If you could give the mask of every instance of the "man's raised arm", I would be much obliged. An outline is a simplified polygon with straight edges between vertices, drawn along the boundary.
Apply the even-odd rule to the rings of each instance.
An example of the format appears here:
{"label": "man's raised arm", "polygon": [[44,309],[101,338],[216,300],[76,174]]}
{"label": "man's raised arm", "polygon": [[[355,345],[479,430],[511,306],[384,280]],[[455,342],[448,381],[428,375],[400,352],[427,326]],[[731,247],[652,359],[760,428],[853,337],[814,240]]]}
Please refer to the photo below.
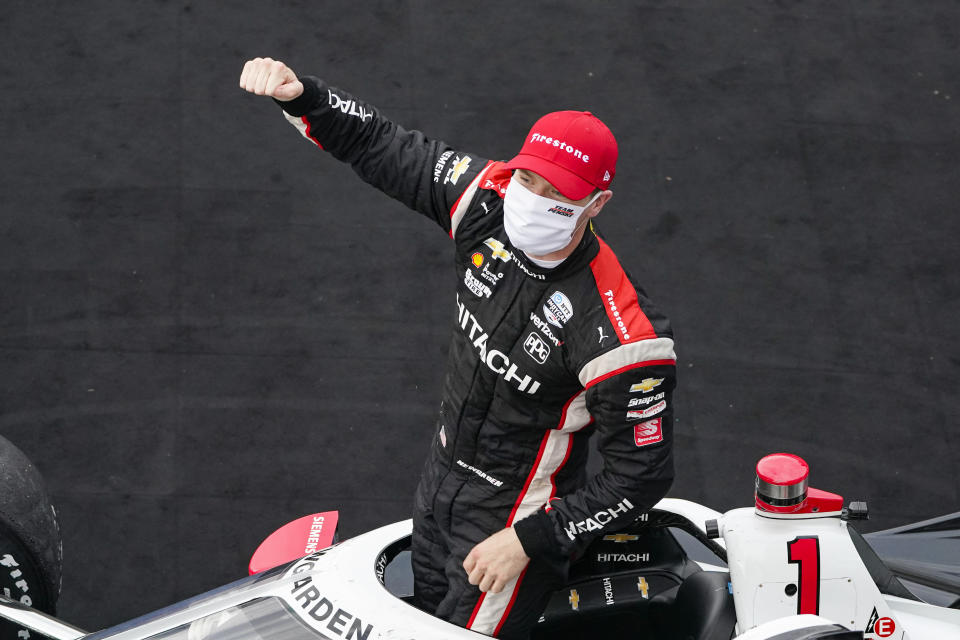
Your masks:
{"label": "man's raised arm", "polygon": [[478,175],[489,164],[484,159],[456,151],[442,141],[429,138],[419,131],[407,130],[385,117],[373,106],[312,76],[299,76],[284,63],[270,58],[256,58],[245,62],[239,85],[248,92],[273,98],[283,109],[289,122],[305,137],[339,160],[349,163],[362,179],[385,193],[437,222],[445,231],[450,232],[454,209]]}

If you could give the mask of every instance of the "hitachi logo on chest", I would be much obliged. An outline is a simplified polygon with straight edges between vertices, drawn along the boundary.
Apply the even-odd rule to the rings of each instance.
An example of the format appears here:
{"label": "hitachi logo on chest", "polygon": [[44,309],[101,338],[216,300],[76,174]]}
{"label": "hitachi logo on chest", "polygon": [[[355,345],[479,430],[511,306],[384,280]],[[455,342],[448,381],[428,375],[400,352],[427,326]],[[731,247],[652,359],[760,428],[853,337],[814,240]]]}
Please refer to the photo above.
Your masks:
{"label": "hitachi logo on chest", "polygon": [[475,318],[459,300],[459,295],[457,295],[458,315],[458,324],[478,351],[480,361],[506,381],[516,386],[518,390],[532,395],[536,393],[540,386],[540,382],[532,379],[529,375],[519,376],[517,365],[511,362],[507,355],[496,349],[487,349],[488,336]]}
{"label": "hitachi logo on chest", "polygon": [[597,531],[617,517],[625,514],[635,507],[628,499],[624,498],[614,506],[596,513],[591,517],[579,522],[571,522],[566,526],[565,532],[570,540],[575,540],[578,534],[593,531]]}

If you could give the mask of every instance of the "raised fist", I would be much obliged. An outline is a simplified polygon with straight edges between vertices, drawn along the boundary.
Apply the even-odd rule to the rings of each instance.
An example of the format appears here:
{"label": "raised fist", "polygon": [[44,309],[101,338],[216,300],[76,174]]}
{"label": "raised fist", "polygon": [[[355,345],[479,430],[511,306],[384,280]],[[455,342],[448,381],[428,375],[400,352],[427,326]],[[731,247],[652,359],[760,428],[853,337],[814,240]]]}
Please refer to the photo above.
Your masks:
{"label": "raised fist", "polygon": [[295,73],[282,62],[268,58],[255,58],[246,62],[242,71],[239,83],[240,87],[251,93],[269,96],[281,101],[290,101],[300,96],[304,90],[303,84],[299,81]]}

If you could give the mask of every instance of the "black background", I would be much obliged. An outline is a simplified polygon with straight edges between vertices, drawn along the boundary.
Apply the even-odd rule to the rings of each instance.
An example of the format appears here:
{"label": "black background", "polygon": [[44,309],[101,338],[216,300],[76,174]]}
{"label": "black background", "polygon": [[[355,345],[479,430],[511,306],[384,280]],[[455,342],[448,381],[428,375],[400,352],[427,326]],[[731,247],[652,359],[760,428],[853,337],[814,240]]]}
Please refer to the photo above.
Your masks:
{"label": "black background", "polygon": [[60,615],[82,628],[99,629],[243,576],[250,553],[274,528],[309,512],[340,508],[344,536],[410,516],[410,498],[432,430],[448,336],[455,314],[449,240],[429,222],[373,190],[298,135],[269,100],[241,92],[237,79],[247,57],[272,56],[360,95],[396,120],[486,157],[509,158],[536,117],[558,108],[590,109],[613,128],[622,150],[612,199],[597,223],[623,262],[674,321],[681,377],[677,403],[677,480],[671,493],[722,510],[751,504],[754,462],[767,452],[785,450],[807,457],[814,486],[870,501],[874,530],[958,510],[959,305],[957,196],[960,177],[960,8],[945,0],[906,2],[484,2],[52,2],[8,2],[0,16],[0,144],[0,432],[31,456],[45,475],[62,520],[66,560]]}

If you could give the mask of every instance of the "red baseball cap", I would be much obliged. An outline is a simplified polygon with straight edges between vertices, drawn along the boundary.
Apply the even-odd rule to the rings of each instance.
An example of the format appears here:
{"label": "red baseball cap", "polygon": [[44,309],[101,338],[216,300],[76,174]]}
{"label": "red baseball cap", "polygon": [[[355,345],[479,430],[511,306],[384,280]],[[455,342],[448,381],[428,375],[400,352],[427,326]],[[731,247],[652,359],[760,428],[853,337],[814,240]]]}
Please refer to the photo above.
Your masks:
{"label": "red baseball cap", "polygon": [[546,179],[565,196],[573,201],[587,197],[595,188],[606,189],[614,178],[618,149],[616,140],[607,126],[590,112],[572,111],[559,111],[547,114],[539,119],[532,127],[520,152],[505,165],[509,169],[525,169],[536,173]]}

